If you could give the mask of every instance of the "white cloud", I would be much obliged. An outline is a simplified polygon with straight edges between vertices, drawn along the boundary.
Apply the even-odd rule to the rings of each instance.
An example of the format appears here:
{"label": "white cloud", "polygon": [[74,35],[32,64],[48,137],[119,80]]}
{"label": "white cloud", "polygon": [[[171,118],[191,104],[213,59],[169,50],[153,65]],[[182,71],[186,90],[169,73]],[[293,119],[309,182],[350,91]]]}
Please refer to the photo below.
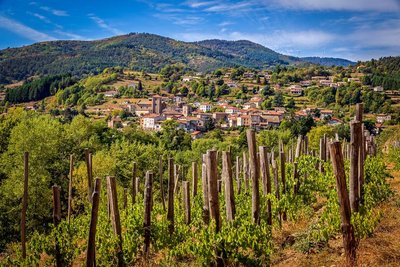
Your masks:
{"label": "white cloud", "polygon": [[62,10],[53,9],[53,8],[46,6],[41,6],[40,9],[44,10],[51,13],[56,16],[69,16],[69,15],[66,11]]}
{"label": "white cloud", "polygon": [[168,20],[177,25],[184,25],[182,26],[189,25],[195,25],[200,23],[204,21],[203,17],[196,16],[192,15],[185,16],[180,14],[169,14],[157,13],[153,15],[154,17],[166,20]]}
{"label": "white cloud", "polygon": [[49,35],[42,32],[40,32],[21,23],[17,21],[10,19],[0,15],[0,27],[17,34],[28,39],[38,42],[44,41],[55,40],[55,38]]}
{"label": "white cloud", "polygon": [[218,3],[218,1],[189,1],[185,3],[187,5],[193,8],[198,8],[212,5]]}
{"label": "white cloud", "polygon": [[88,39],[80,35],[76,34],[63,31],[59,30],[56,30],[53,32],[59,35],[67,37],[67,39],[76,40],[86,40]]}
{"label": "white cloud", "polygon": [[46,17],[40,14],[36,13],[31,13],[29,12],[27,13],[37,18],[46,23],[51,23],[51,21]]}
{"label": "white cloud", "polygon": [[124,33],[118,29],[115,28],[106,23],[104,20],[98,17],[93,14],[88,14],[88,17],[93,21],[100,27],[113,33],[119,35]]}
{"label": "white cloud", "polygon": [[[292,9],[315,10],[340,10],[357,11],[361,11],[398,12],[400,9],[400,2],[397,0],[332,0],[274,0],[273,3],[274,5],[286,8]],[[271,3],[271,1],[267,0],[263,3],[269,6]]]}

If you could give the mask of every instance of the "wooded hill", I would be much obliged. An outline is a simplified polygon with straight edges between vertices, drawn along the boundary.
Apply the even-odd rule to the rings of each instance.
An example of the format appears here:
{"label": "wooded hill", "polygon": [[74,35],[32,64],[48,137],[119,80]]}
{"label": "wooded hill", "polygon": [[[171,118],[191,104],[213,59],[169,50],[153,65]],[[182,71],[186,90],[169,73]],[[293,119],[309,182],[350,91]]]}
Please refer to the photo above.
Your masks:
{"label": "wooded hill", "polygon": [[[156,72],[166,65],[180,63],[189,68],[198,71],[205,71],[223,67],[241,66],[260,69],[279,64],[283,65],[315,62],[315,60],[305,60],[300,58],[283,55],[261,45],[246,41],[233,41],[211,40],[192,43],[179,41],[169,38],[147,33],[133,33],[105,39],[92,41],[59,41],[43,42],[18,48],[11,48],[0,50],[0,84],[5,84],[25,79],[35,75],[54,75],[68,73],[79,76],[100,71],[107,67],[120,66],[137,70]],[[353,63],[347,60],[319,59],[317,63],[328,65],[348,65]]]}

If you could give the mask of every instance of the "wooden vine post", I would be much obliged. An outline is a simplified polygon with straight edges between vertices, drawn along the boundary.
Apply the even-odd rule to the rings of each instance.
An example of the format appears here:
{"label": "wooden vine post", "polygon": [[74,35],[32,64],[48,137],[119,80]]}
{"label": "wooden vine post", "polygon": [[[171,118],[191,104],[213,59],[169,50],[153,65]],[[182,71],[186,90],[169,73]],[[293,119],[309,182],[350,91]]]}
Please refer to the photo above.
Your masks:
{"label": "wooden vine post", "polygon": [[[269,163],[267,149],[265,146],[260,146],[259,149],[260,156],[261,174],[262,179],[263,183],[263,191],[264,195],[270,194],[271,192],[271,181]],[[272,200],[268,199],[267,204],[267,221],[268,225],[272,225],[272,212],[271,201]]]}
{"label": "wooden vine post", "polygon": [[245,192],[249,191],[248,190],[249,184],[249,175],[248,162],[248,158],[245,152],[243,152],[243,172],[244,188]]}
{"label": "wooden vine post", "polygon": [[174,231],[174,184],[175,180],[174,173],[174,161],[171,157],[170,159],[169,157],[168,162],[168,203],[167,220],[169,221],[169,225],[168,225],[170,236]]}
{"label": "wooden vine post", "polygon": [[190,224],[191,222],[191,215],[190,196],[190,189],[189,182],[187,181],[183,181],[182,184],[182,193],[184,212],[184,219],[186,224]]}
{"label": "wooden vine post", "polygon": [[319,157],[321,162],[320,163],[319,167],[319,171],[323,173],[324,171],[323,165],[326,159],[326,150],[325,152],[326,147],[325,143],[324,138],[320,138],[320,145],[319,143],[320,148],[319,150],[320,154]]}
{"label": "wooden vine post", "polygon": [[132,169],[132,180],[131,189],[132,201],[132,205],[135,204],[136,200],[136,196],[137,192],[136,187],[136,183],[137,169],[136,162],[133,162]]}
{"label": "wooden vine post", "polygon": [[198,170],[197,163],[198,162],[194,161],[192,163],[192,187],[193,185],[192,194],[193,198],[196,197],[197,193],[198,181]]}
{"label": "wooden vine post", "polygon": [[203,202],[203,219],[204,223],[208,225],[210,220],[209,198],[208,189],[207,167],[207,154],[203,154],[202,157],[202,182]]}
{"label": "wooden vine post", "polygon": [[351,154],[350,161],[350,205],[352,212],[358,212],[359,206],[359,186],[358,182],[359,176],[359,166],[360,148],[359,144],[361,131],[361,122],[357,121],[352,121],[350,124],[350,132],[351,136],[350,145]]}
{"label": "wooden vine post", "polygon": [[68,219],[68,223],[70,223],[70,219],[72,214],[72,190],[73,176],[74,160],[73,155],[70,155],[70,165],[69,176],[68,193],[68,214],[67,212]]}
{"label": "wooden vine post", "polygon": [[232,172],[231,153],[229,152],[223,151],[222,156],[222,173],[223,179],[225,182],[225,195],[226,211],[227,221],[233,221],[235,218],[235,205],[234,198],[233,177]]}
{"label": "wooden vine post", "polygon": [[21,242],[22,256],[25,260],[26,256],[26,215],[28,203],[28,184],[29,164],[29,152],[24,152],[24,185],[22,201],[21,222]]}
{"label": "wooden vine post", "polygon": [[[56,185],[52,185],[53,201],[53,220],[54,226],[56,226],[60,223],[61,219],[61,211],[60,192],[60,187]],[[62,266],[60,250],[59,244],[57,240],[55,242],[55,253],[56,265],[57,267]]]}
{"label": "wooden vine post", "polygon": [[341,227],[344,247],[347,264],[353,266],[356,264],[356,255],[357,243],[354,234],[354,229],[351,223],[351,214],[350,203],[348,193],[346,187],[346,180],[344,162],[340,144],[339,142],[333,142],[330,146],[330,151],[333,169],[336,178],[336,182],[339,201],[340,206],[341,222],[342,223]]}
{"label": "wooden vine post", "polygon": [[[218,171],[217,152],[214,150],[207,150],[207,172],[209,195],[209,202],[211,218],[215,221],[215,229],[216,233],[220,232],[221,227],[222,223],[220,215],[220,211],[219,204],[217,183],[218,179]],[[217,257],[216,262],[216,266],[224,266],[224,262],[221,254],[221,250],[217,247],[215,254]]]}
{"label": "wooden vine post", "polygon": [[[281,150],[280,153],[280,169],[281,173],[282,189],[282,194],[286,194],[286,178],[285,171],[286,173],[285,162],[285,154],[283,150]],[[284,209],[282,216],[283,214],[283,220],[287,221],[287,215],[285,210]]]}
{"label": "wooden vine post", "polygon": [[122,243],[122,238],[121,227],[119,211],[118,206],[116,183],[115,177],[109,176],[107,178],[107,192],[109,196],[109,200],[111,216],[111,220],[114,234],[118,236],[119,240],[118,245],[117,255],[118,259],[118,266],[124,266],[123,258]]}
{"label": "wooden vine post", "polygon": [[240,167],[240,158],[238,155],[236,158],[236,172],[235,170],[236,177],[237,189],[237,193],[240,194],[241,192],[241,183],[240,176],[241,172]]}
{"label": "wooden vine post", "polygon": [[153,177],[153,173],[147,170],[146,175],[145,181],[144,198],[144,252],[145,258],[148,258],[150,250],[150,246],[151,226],[151,220],[152,198],[152,193]]}
{"label": "wooden vine post", "polygon": [[98,212],[100,196],[101,183],[101,179],[96,177],[95,181],[95,185],[94,190],[92,197],[92,205],[89,230],[88,242],[86,258],[86,266],[89,267],[95,267],[96,265],[95,249],[96,250],[95,244],[96,230],[98,218]]}
{"label": "wooden vine post", "polygon": [[92,172],[92,154],[90,153],[88,148],[86,148],[85,151],[85,160],[87,169],[88,193],[88,199],[90,203],[91,201],[91,199],[93,190],[92,185],[93,187]]}
{"label": "wooden vine post", "polygon": [[162,202],[164,213],[166,209],[165,200],[164,190],[163,177],[163,171],[162,156],[160,156],[159,161],[159,172],[160,188],[161,194],[160,194]]}
{"label": "wooden vine post", "polygon": [[359,148],[358,169],[358,183],[359,189],[358,189],[360,201],[362,198],[363,191],[364,177],[364,164],[366,152],[365,143],[364,128],[364,124],[362,123],[363,119],[363,103],[358,103],[356,106],[356,115],[355,119],[361,123],[361,127],[359,139]]}
{"label": "wooden vine post", "polygon": [[256,142],[255,131],[251,129],[246,131],[248,145],[250,160],[250,166],[252,182],[252,219],[255,224],[260,224],[260,206],[259,185],[259,181],[260,171],[259,162],[257,157]]}
{"label": "wooden vine post", "polygon": [[208,189],[210,213],[211,217],[215,222],[216,226],[216,232],[220,232],[221,222],[219,204],[217,182],[218,178],[217,159],[217,152],[214,150],[207,150],[207,167]]}

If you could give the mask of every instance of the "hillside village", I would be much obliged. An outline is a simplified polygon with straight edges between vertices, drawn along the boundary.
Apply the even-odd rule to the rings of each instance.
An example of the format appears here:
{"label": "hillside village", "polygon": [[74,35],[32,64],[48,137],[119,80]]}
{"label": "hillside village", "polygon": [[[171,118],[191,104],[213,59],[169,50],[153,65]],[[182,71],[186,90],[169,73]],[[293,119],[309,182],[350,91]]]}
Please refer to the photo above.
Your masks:
{"label": "hillside village", "polygon": [[[65,112],[73,114],[81,113],[96,119],[106,120],[109,128],[121,129],[132,125],[147,131],[161,131],[164,121],[171,120],[176,121],[176,127],[190,133],[193,139],[199,138],[206,132],[213,129],[234,129],[242,127],[251,127],[258,130],[276,128],[285,120],[298,119],[311,119],[317,124],[338,125],[349,120],[353,105],[362,101],[365,105],[366,117],[374,124],[374,128],[378,131],[387,124],[395,123],[399,113],[400,101],[399,90],[392,90],[397,86],[384,83],[369,73],[371,68],[361,63],[356,66],[342,67],[328,67],[316,66],[294,67],[278,66],[272,69],[261,71],[242,67],[232,68],[222,68],[208,73],[194,72],[179,65],[168,65],[156,73],[137,72],[118,67],[105,69],[100,73],[79,80],[71,76],[56,76],[30,82],[7,85],[2,89],[0,94],[6,107],[17,101],[23,93],[17,91],[27,87],[31,92],[28,99],[24,99],[22,105],[27,109],[47,111],[55,116],[61,116]],[[46,92],[39,92],[47,87],[49,92],[57,89],[57,93],[40,101],[26,101],[46,97]],[[30,89],[35,83],[38,89]],[[31,94],[36,91],[38,96]]]}
{"label": "hillside village", "polygon": [[[111,105],[89,106],[86,111],[91,116],[108,117],[108,126],[112,128],[122,128],[134,123],[138,124],[143,130],[156,131],[161,130],[163,122],[167,120],[173,120],[177,122],[178,127],[190,133],[194,139],[201,137],[204,132],[214,128],[229,129],[234,129],[238,127],[252,127],[258,130],[272,128],[280,125],[285,117],[290,116],[297,118],[311,116],[314,121],[332,125],[342,124],[343,120],[335,116],[334,110],[309,104],[303,105],[299,109],[293,106],[289,108],[284,105],[266,109],[262,104],[269,98],[262,93],[263,85],[270,84],[275,92],[282,92],[285,98],[299,103],[305,100],[305,92],[310,88],[321,88],[326,87],[337,88],[341,86],[348,86],[350,83],[362,87],[361,74],[351,73],[352,77],[339,81],[333,76],[313,76],[309,79],[291,83],[284,86],[278,84],[271,84],[271,72],[246,72],[237,80],[230,79],[232,73],[228,71],[222,75],[223,85],[233,90],[240,90],[244,85],[251,96],[247,99],[226,97],[222,96],[210,101],[196,98],[194,94],[161,94],[153,93],[146,98],[133,99],[129,98],[120,98],[117,90],[104,91],[104,97],[117,104]],[[212,83],[218,83],[221,79],[210,74],[206,75],[199,73],[196,75],[182,76],[179,82],[181,86],[190,87],[191,81],[200,81],[205,79]],[[384,91],[382,86],[364,86],[364,90],[368,90],[393,97],[397,96],[397,91]],[[372,118],[376,120],[376,127],[380,128],[384,122],[392,120],[390,114],[374,114]],[[133,80],[127,87],[133,89],[138,85]],[[117,111],[126,112],[124,116],[114,115]]]}

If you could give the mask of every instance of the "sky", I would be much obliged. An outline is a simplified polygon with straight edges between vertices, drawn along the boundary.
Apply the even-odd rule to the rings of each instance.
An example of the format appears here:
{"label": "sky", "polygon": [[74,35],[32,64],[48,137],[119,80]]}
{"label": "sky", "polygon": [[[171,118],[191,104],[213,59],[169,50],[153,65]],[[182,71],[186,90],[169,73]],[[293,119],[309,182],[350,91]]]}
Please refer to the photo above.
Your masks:
{"label": "sky", "polygon": [[67,0],[63,1],[49,0],[0,0],[0,49],[27,45],[37,42],[53,40],[94,40],[134,32],[148,32],[184,41],[197,41],[206,39],[249,40],[263,45],[281,53],[296,56],[340,57],[356,61],[387,56],[400,56],[400,0],[257,0],[245,1],[223,0],[154,1],[150,0]]}

